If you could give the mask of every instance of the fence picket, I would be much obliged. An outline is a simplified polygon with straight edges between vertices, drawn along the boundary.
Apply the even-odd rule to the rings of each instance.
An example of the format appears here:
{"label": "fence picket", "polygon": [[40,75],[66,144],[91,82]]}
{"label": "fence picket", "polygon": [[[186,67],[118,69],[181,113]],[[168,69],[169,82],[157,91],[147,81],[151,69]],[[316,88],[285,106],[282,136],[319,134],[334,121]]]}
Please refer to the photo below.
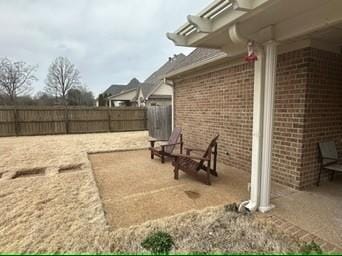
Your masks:
{"label": "fence picket", "polygon": [[8,136],[39,135],[56,134],[79,133],[130,131],[146,130],[146,110],[143,108],[128,107],[130,108],[105,108],[83,107],[69,107],[66,111],[64,107],[56,106],[50,107],[17,106],[16,108],[12,107],[0,107],[0,137]]}
{"label": "fence picket", "polygon": [[154,138],[162,140],[166,140],[170,137],[172,128],[171,125],[171,106],[151,106],[147,108],[147,127],[149,131],[149,135]]}

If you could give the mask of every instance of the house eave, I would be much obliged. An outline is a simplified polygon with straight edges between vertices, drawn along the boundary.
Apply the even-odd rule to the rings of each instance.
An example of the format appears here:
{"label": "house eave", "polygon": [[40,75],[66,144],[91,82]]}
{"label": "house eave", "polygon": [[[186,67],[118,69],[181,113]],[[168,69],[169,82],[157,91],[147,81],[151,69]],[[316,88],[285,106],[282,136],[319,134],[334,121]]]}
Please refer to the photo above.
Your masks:
{"label": "house eave", "polygon": [[106,98],[109,100],[115,100],[115,98],[116,98],[123,95],[131,92],[137,90],[137,88],[132,89],[128,90],[127,90],[115,95],[112,95]]}
{"label": "house eave", "polygon": [[[315,33],[336,25],[339,27],[342,22],[342,1],[338,0],[303,0],[299,1],[291,0],[248,0],[248,2],[239,1],[241,8],[234,8],[233,5],[228,8],[221,10],[217,10],[220,14],[209,20],[202,17],[203,11],[197,15],[192,15],[188,16],[188,22],[172,33],[167,36],[178,45],[189,47],[202,47],[216,49],[221,49],[229,54],[246,46],[245,42],[236,43],[230,32],[231,28],[235,25],[241,35],[248,40],[263,44],[270,40],[274,40],[280,43],[286,43],[290,40],[303,39],[303,35],[310,39],[315,37]],[[217,0],[213,3],[224,2],[224,0]],[[249,6],[243,6],[244,3],[250,3]],[[229,2],[235,3],[236,1],[230,0]]]}
{"label": "house eave", "polygon": [[208,59],[198,62],[191,64],[173,71],[167,74],[166,74],[165,78],[167,79],[171,79],[171,80],[181,75],[188,74],[186,73],[192,72],[200,68],[203,68],[209,66],[213,64],[217,64],[218,62],[227,60],[227,61],[233,57],[226,56],[228,55],[222,52],[223,53],[212,58]]}

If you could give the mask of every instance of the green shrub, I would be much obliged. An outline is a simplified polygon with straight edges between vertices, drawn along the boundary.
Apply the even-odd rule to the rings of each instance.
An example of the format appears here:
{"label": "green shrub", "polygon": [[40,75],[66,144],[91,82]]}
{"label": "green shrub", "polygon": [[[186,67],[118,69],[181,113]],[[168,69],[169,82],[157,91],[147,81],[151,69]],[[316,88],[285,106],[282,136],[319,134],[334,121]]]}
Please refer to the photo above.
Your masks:
{"label": "green shrub", "polygon": [[170,234],[169,234],[165,232],[160,231],[149,234],[146,238],[141,244],[142,247],[147,250],[155,254],[167,254],[171,251],[172,247],[174,244],[173,240]]}
{"label": "green shrub", "polygon": [[318,244],[317,244],[313,241],[310,243],[306,243],[302,244],[302,245],[300,249],[300,253],[307,254],[322,254],[322,250]]}

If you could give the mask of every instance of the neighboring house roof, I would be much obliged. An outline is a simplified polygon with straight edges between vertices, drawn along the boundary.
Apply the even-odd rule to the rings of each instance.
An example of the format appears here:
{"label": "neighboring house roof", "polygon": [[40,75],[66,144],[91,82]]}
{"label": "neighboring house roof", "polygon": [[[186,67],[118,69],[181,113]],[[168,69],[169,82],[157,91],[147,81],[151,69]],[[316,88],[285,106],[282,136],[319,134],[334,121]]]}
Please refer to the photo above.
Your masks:
{"label": "neighboring house roof", "polygon": [[175,69],[167,73],[166,77],[171,77],[186,70],[186,71],[190,70],[195,67],[198,67],[207,63],[211,61],[218,60],[216,59],[227,57],[228,55],[224,52],[220,50],[215,49],[201,48],[197,48],[191,52],[177,67],[177,69]]}
{"label": "neighboring house roof", "polygon": [[140,88],[142,90],[142,94],[145,99],[151,96],[156,89],[160,84],[162,79],[164,79],[168,74],[177,72],[192,66],[220,56],[225,56],[226,54],[219,50],[202,48],[197,48],[187,56],[183,54],[179,54],[172,57],[157,70],[150,75],[144,82],[140,82],[138,79],[134,78],[126,85],[112,85],[103,93],[111,94],[111,98],[130,92],[133,90],[137,90],[136,96],[131,100],[138,100]]}
{"label": "neighboring house roof", "polygon": [[151,84],[158,85],[160,80],[164,78],[166,74],[176,69],[181,66],[181,65],[186,58],[186,56],[185,55],[181,53],[182,54],[174,55],[174,57],[170,57],[168,61],[164,64],[156,71],[151,74],[144,82],[145,83]]}
{"label": "neighboring house roof", "polygon": [[112,85],[107,89],[103,92],[103,94],[107,94],[114,95],[121,92],[125,87],[125,85],[118,85],[114,84]]}
{"label": "neighboring house roof", "polygon": [[138,79],[134,78],[126,85],[127,90],[128,89],[131,89],[136,88],[140,85],[140,81]]}
{"label": "neighboring house roof", "polygon": [[141,86],[144,97],[147,98],[155,88],[159,86],[161,80],[165,78],[166,74],[176,69],[181,66],[186,57],[185,55],[181,53],[169,58],[167,62],[163,64],[160,68],[151,74],[144,82],[142,86]]}
{"label": "neighboring house roof", "polygon": [[201,48],[197,48],[191,52],[183,61],[179,66],[178,68],[181,68],[190,65],[206,60],[222,55],[226,55],[225,53],[220,50],[215,49]]}
{"label": "neighboring house roof", "polygon": [[114,95],[112,95],[108,98],[113,98],[123,95],[127,93],[129,93],[138,89],[134,88],[131,88],[133,89],[129,89],[121,91],[121,92]]}
{"label": "neighboring house roof", "polygon": [[144,98],[147,98],[155,88],[159,86],[161,81],[165,77],[167,73],[177,69],[177,68],[181,67],[182,63],[185,61],[186,57],[184,54],[179,54],[173,56],[156,71],[151,74],[144,82],[140,82],[138,79],[134,78],[126,85],[112,85],[103,93],[111,94],[111,98],[115,98],[115,96],[121,95],[127,92],[131,92],[133,88],[136,89],[137,93],[133,100],[136,100],[139,96],[139,88],[141,88]]}

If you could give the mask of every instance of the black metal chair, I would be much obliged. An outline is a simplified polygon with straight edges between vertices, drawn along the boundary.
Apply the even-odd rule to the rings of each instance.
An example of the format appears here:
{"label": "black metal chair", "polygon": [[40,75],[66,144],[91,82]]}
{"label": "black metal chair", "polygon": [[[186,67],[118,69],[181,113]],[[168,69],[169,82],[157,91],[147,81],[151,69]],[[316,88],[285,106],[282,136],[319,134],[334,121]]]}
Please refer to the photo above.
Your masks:
{"label": "black metal chair", "polygon": [[342,166],[341,159],[339,159],[338,154],[335,143],[332,141],[328,141],[326,142],[322,142],[317,145],[319,145],[320,159],[320,168],[319,175],[317,183],[317,186],[319,186],[321,177],[321,174],[323,170],[327,170],[331,172],[331,176],[330,180],[332,181],[335,174],[335,172],[342,172]]}

